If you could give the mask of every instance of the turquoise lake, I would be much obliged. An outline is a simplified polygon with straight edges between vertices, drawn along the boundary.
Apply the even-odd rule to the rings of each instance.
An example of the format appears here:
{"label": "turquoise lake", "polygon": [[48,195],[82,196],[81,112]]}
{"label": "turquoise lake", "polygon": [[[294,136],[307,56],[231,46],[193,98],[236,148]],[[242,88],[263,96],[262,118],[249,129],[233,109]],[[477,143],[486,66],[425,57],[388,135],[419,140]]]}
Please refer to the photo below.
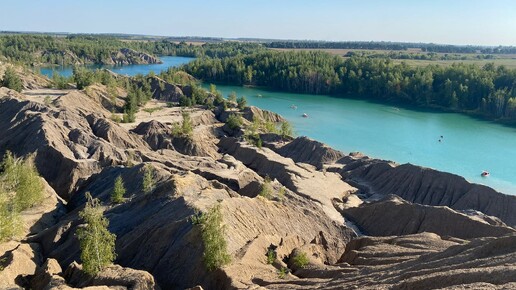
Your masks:
{"label": "turquoise lake", "polygon": [[[357,100],[336,98],[327,96],[294,94],[268,91],[252,88],[217,85],[217,89],[226,96],[234,90],[238,96],[246,96],[249,104],[279,113],[292,123],[296,134],[300,136],[304,135],[318,140],[346,153],[358,151],[371,157],[390,160],[400,163],[411,163],[461,175],[471,182],[485,184],[505,193],[516,195],[516,129],[452,113],[421,112]],[[156,74],[173,66],[181,66],[194,58],[178,57],[161,57],[164,64],[116,66],[101,66],[125,75],[146,74],[153,70]],[[62,75],[71,75],[71,67],[55,69]],[[486,179],[479,175],[483,170],[487,170],[492,174]],[[42,74],[51,76],[54,70],[50,69],[41,69]],[[309,114],[309,118],[302,118],[303,113]],[[296,110],[290,108],[293,104],[297,106]],[[100,66],[89,66],[94,69]]]}
{"label": "turquoise lake", "polygon": [[[170,67],[177,67],[187,63],[193,60],[194,58],[187,57],[167,56],[160,57],[162,64],[131,65],[121,65],[117,66],[109,65],[90,65],[86,66],[87,68],[94,69],[104,68],[109,69],[115,73],[127,75],[132,76],[139,74],[147,74],[153,71],[156,73],[166,70]],[[52,77],[53,73],[56,72],[62,75],[67,77],[72,75],[72,66],[63,66],[65,67],[60,67],[48,68],[50,67],[41,68],[40,71],[44,76]]]}
{"label": "turquoise lake", "polygon": [[[516,194],[516,129],[484,121],[477,120],[463,115],[450,113],[421,112],[357,100],[336,98],[327,96],[294,94],[268,91],[251,88],[218,85],[217,87],[225,96],[234,91],[240,96],[245,95],[249,104],[278,113],[291,122],[298,136],[307,136],[325,143],[346,153],[358,151],[372,157],[390,160],[400,163],[411,163],[461,175],[471,182],[485,184],[507,194]],[[488,170],[491,174],[488,178],[480,177],[482,170]],[[303,113],[309,114],[309,118],[302,118]],[[293,104],[297,106],[296,110],[289,108]]]}

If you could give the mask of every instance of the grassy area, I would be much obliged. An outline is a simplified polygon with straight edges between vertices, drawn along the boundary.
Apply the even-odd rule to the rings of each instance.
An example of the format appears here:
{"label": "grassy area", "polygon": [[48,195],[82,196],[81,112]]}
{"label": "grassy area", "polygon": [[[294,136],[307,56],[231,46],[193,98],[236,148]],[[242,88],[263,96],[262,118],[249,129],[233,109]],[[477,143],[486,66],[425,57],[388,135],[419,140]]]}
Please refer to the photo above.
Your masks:
{"label": "grassy area", "polygon": [[[516,55],[512,54],[502,55],[495,55],[496,59],[473,59],[479,54],[449,54],[452,55],[456,55],[465,56],[472,59],[462,60],[428,60],[406,59],[393,59],[394,62],[399,63],[404,62],[411,66],[426,66],[431,64],[438,65],[450,66],[454,63],[460,63],[473,64],[482,66],[488,63],[493,63],[497,66],[503,65],[510,69],[516,69]],[[350,52],[364,52],[386,54],[393,52],[399,52],[401,51],[379,50],[349,49],[297,49],[271,48],[272,50],[281,51],[304,51],[319,50],[335,55],[343,56]],[[414,49],[416,48],[403,51],[403,53],[414,54],[419,54],[424,53],[419,49]],[[445,53],[437,53],[437,55],[444,57]]]}

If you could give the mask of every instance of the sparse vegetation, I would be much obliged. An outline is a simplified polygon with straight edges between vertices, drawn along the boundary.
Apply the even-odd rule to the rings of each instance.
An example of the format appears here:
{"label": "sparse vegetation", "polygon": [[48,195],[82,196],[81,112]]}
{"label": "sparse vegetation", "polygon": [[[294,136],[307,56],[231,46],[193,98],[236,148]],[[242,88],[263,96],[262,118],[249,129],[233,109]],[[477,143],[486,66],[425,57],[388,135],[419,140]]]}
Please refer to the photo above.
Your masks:
{"label": "sparse vegetation", "polygon": [[226,121],[226,123],[230,129],[234,130],[242,126],[243,124],[243,120],[241,116],[237,114],[230,114]]}
{"label": "sparse vegetation", "polygon": [[86,224],[77,230],[81,251],[81,255],[80,255],[84,271],[93,277],[99,272],[112,263],[116,257],[115,246],[116,236],[108,231],[109,222],[103,215],[103,211],[97,199],[93,199],[88,191],[86,194],[88,200],[84,209],[79,214]]}
{"label": "sparse vegetation", "polygon": [[309,259],[306,253],[302,252],[298,252],[293,258],[293,263],[296,267],[301,268],[302,268],[306,267],[309,263]]}
{"label": "sparse vegetation", "polygon": [[288,268],[284,267],[281,267],[278,271],[278,278],[280,279],[284,279],[288,273]]}
{"label": "sparse vegetation", "polygon": [[12,67],[7,67],[4,74],[1,84],[1,86],[8,87],[6,88],[12,89],[18,92],[22,92],[23,86],[22,82],[20,78]]}
{"label": "sparse vegetation", "polygon": [[224,237],[225,233],[225,228],[222,222],[222,216],[220,203],[210,209],[207,213],[192,215],[192,223],[200,227],[204,246],[204,262],[207,269],[211,271],[224,266],[230,263],[231,259],[230,255],[227,252],[227,243]]}
{"label": "sparse vegetation", "polygon": [[293,132],[292,125],[287,121],[282,121],[280,125],[279,134],[284,138],[288,137],[292,137],[293,136]]}
{"label": "sparse vegetation", "polygon": [[47,106],[50,106],[52,104],[52,100],[50,96],[45,96],[44,100],[44,104]]}
{"label": "sparse vegetation", "polygon": [[145,194],[151,193],[154,188],[154,176],[153,178],[154,168],[150,165],[148,164],[144,166],[143,171],[144,171],[142,185],[142,189]]}
{"label": "sparse vegetation", "polygon": [[152,108],[146,108],[142,110],[146,112],[151,116],[152,114],[153,113],[157,111],[159,111],[163,109],[163,107],[156,107]]}
{"label": "sparse vegetation", "polygon": [[125,189],[122,177],[119,175],[115,180],[112,193],[111,194],[111,201],[114,203],[122,203],[124,200],[124,196],[126,192],[126,189]]}
{"label": "sparse vegetation", "polygon": [[247,100],[245,96],[242,96],[237,99],[237,105],[240,110],[243,110],[247,105]]}
{"label": "sparse vegetation", "polygon": [[266,254],[267,258],[267,264],[273,264],[277,257],[277,254],[274,249],[270,248],[269,247]]}
{"label": "sparse vegetation", "polygon": [[193,124],[189,113],[183,110],[182,115],[182,120],[181,124],[174,124],[172,130],[172,136],[183,137],[192,138],[193,136]]}
{"label": "sparse vegetation", "polygon": [[16,237],[20,234],[21,226],[20,212],[29,208],[39,203],[43,198],[43,184],[36,170],[32,159],[28,158],[24,160],[17,158],[8,151],[5,155],[1,164],[0,185],[0,241],[5,241]]}
{"label": "sparse vegetation", "polygon": [[261,186],[261,189],[259,195],[267,199],[272,199],[274,190],[272,186],[272,182],[269,176],[266,176],[264,180],[264,182]]}

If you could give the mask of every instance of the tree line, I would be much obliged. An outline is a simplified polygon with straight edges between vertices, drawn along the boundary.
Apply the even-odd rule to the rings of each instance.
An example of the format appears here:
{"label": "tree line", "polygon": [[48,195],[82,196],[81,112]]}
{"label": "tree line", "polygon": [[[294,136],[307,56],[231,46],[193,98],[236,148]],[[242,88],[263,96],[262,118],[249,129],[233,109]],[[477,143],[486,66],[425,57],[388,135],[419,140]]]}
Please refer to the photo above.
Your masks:
{"label": "tree line", "polygon": [[62,65],[70,65],[79,63],[86,64],[103,64],[112,56],[124,48],[132,49],[139,52],[144,52],[153,55],[181,56],[192,57],[227,57],[258,50],[261,44],[230,42],[224,43],[207,43],[201,46],[189,44],[183,42],[179,43],[167,40],[155,41],[125,41],[109,36],[72,35],[64,37],[45,35],[16,34],[14,35],[0,35],[0,57],[10,62],[25,64]]}
{"label": "tree line", "polygon": [[418,48],[425,52],[448,53],[472,53],[495,54],[512,54],[516,53],[516,47],[510,46],[500,46],[494,47],[467,45],[446,45],[427,43],[401,43],[397,42],[357,41],[335,42],[318,41],[275,41],[263,44],[267,47],[272,48],[303,49],[355,49],[378,50],[406,50],[410,48]]}
{"label": "tree line", "polygon": [[319,51],[301,51],[279,52],[278,51],[258,51],[251,54],[222,58],[200,58],[184,66],[184,70],[194,76],[206,81],[236,85],[256,85],[291,92],[315,94],[326,94],[340,96],[350,96],[387,102],[396,102],[424,107],[437,107],[449,110],[479,114],[494,119],[516,120],[516,70],[510,70],[502,66],[496,67],[491,63],[481,67],[475,65],[455,64],[449,67],[434,65],[423,67],[411,67],[404,63],[398,64],[387,58],[373,58],[354,56],[347,59]]}

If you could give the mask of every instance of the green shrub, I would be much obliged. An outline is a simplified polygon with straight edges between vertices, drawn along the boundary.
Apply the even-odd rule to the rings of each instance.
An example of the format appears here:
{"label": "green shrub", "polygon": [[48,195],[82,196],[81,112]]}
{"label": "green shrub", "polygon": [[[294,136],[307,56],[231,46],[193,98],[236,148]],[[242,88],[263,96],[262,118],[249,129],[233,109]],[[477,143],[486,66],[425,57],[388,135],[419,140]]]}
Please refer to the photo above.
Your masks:
{"label": "green shrub", "polygon": [[21,92],[23,88],[23,84],[21,80],[12,67],[8,67],[5,72],[3,78],[2,82],[0,84],[5,87],[12,89],[18,92]]}
{"label": "green shrub", "polygon": [[192,138],[193,134],[193,124],[189,113],[183,110],[182,115],[182,121],[180,125],[178,124],[173,124],[172,131],[172,136],[174,136]]}
{"label": "green shrub", "polygon": [[230,114],[227,119],[226,122],[226,123],[230,129],[234,130],[242,126],[243,122],[242,118],[240,115],[236,114]]}
{"label": "green shrub", "polygon": [[126,189],[125,189],[122,177],[119,175],[115,180],[112,193],[111,194],[111,201],[114,203],[122,203],[124,200],[124,196],[126,192]]}
{"label": "green shrub", "polygon": [[302,252],[298,253],[293,257],[293,263],[296,267],[300,268],[304,268],[305,267],[309,264],[309,260],[306,253]]}
{"label": "green shrub", "polygon": [[222,223],[222,216],[220,203],[210,209],[207,213],[192,217],[192,222],[200,227],[204,246],[204,261],[206,268],[210,271],[214,270],[230,263],[231,259],[230,255],[227,252],[227,243],[224,237],[225,233],[225,228]]}
{"label": "green shrub", "polygon": [[0,176],[1,186],[7,193],[14,192],[14,201],[13,201],[17,211],[23,211],[39,203],[43,198],[44,185],[34,165],[32,157],[24,160],[16,158],[11,152],[7,151],[2,162],[2,173]]}
{"label": "green shrub", "polygon": [[116,236],[108,231],[109,221],[103,216],[103,212],[97,199],[93,199],[88,191],[86,194],[88,200],[84,209],[78,214],[85,221],[85,226],[80,228],[77,230],[81,251],[80,257],[83,264],[83,268],[85,272],[92,276],[94,276],[100,271],[113,262],[116,257],[115,246]]}
{"label": "green shrub", "polygon": [[293,135],[293,130],[291,125],[288,121],[284,121],[282,122],[281,123],[279,133],[282,137],[292,137]]}
{"label": "green shrub", "polygon": [[269,248],[267,251],[266,255],[267,257],[267,264],[273,264],[277,257],[277,253],[273,249]]}
{"label": "green shrub", "polygon": [[237,99],[237,105],[240,110],[244,109],[247,105],[247,100],[245,96],[241,96],[241,97]]}
{"label": "green shrub", "polygon": [[284,279],[288,273],[288,268],[284,267],[281,267],[278,271],[278,278],[280,279]]}
{"label": "green shrub", "polygon": [[143,169],[144,171],[143,179],[142,183],[142,187],[143,191],[145,194],[149,193],[153,190],[154,186],[154,181],[153,174],[154,170],[152,166],[150,165],[145,165]]}
{"label": "green shrub", "polygon": [[259,195],[267,199],[272,199],[273,195],[273,188],[271,183],[272,183],[271,179],[267,176],[266,175],[264,182],[261,186],[261,189]]}
{"label": "green shrub", "polygon": [[10,198],[8,194],[0,188],[0,242],[4,242],[19,236],[21,232],[21,219],[19,214],[14,203],[14,199]]}

